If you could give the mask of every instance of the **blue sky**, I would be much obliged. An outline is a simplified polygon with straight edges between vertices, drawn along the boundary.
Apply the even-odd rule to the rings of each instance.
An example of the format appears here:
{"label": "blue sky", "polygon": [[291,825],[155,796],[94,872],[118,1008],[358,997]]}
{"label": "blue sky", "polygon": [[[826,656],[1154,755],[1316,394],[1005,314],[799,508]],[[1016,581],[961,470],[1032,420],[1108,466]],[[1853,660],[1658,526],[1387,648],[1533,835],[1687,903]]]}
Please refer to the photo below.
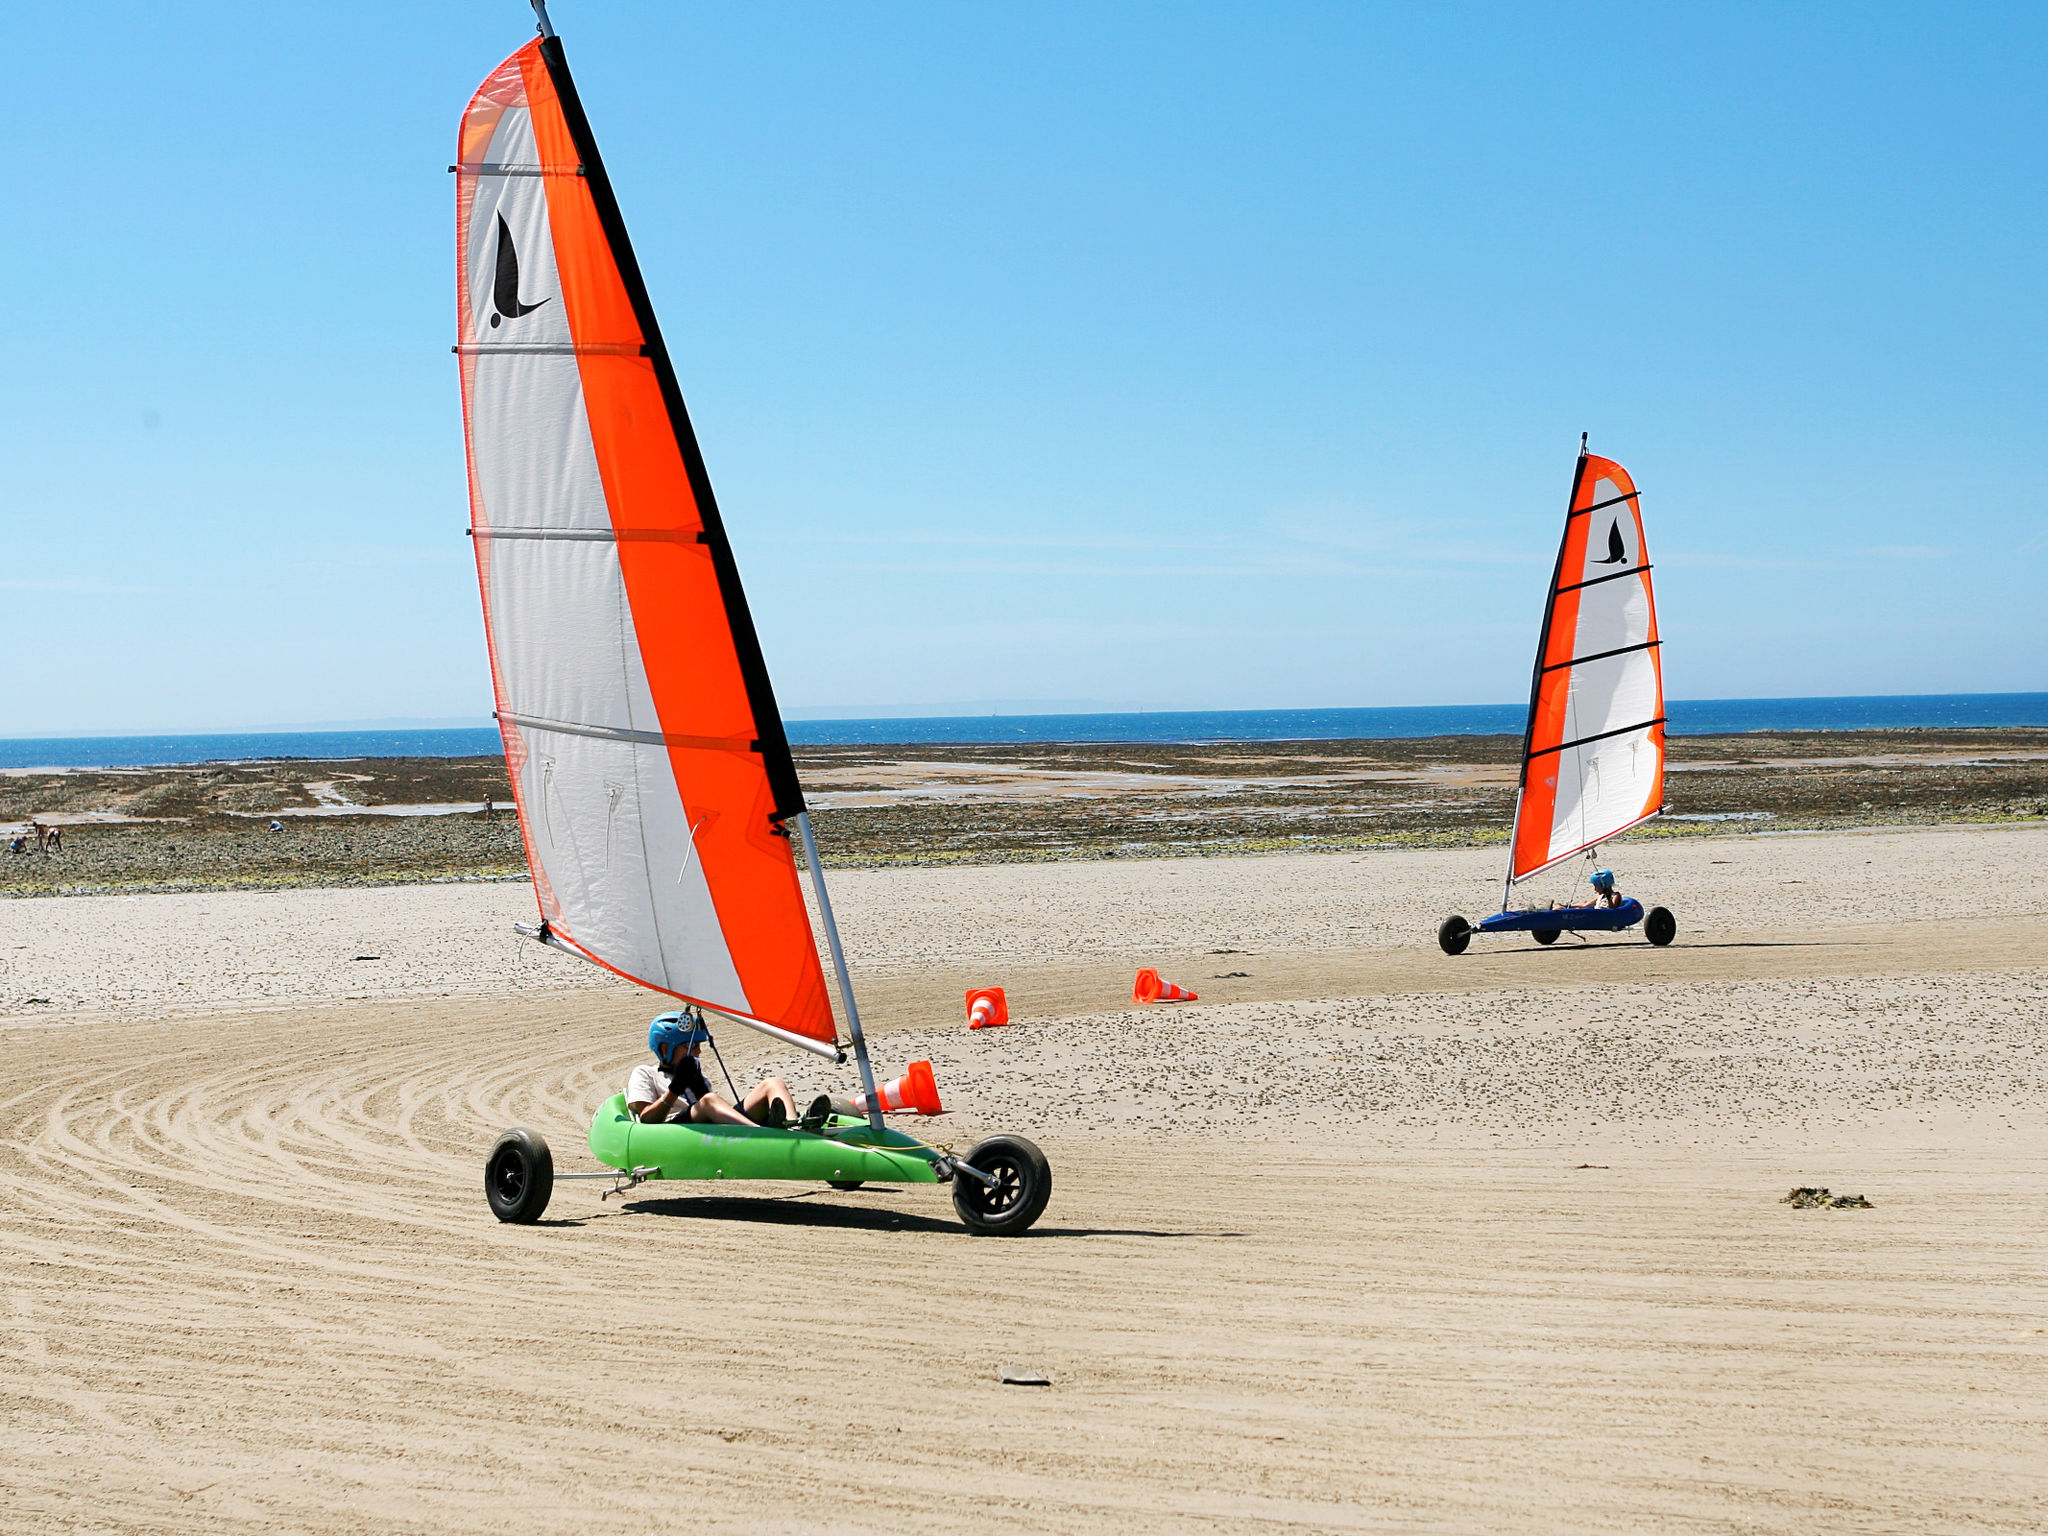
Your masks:
{"label": "blue sky", "polygon": [[[2048,689],[2048,443],[2043,339],[2048,20],[2025,8],[1832,7],[607,5],[559,0],[554,9],[679,366],[783,701],[793,708],[1037,699],[1169,708],[1471,703],[1521,697],[1579,431],[1642,485],[1674,697]],[[425,6],[39,6],[12,15],[3,281],[13,300],[0,401],[0,631],[9,662],[0,731],[146,730],[488,713],[452,358],[452,141],[468,92],[532,30],[519,0]]]}

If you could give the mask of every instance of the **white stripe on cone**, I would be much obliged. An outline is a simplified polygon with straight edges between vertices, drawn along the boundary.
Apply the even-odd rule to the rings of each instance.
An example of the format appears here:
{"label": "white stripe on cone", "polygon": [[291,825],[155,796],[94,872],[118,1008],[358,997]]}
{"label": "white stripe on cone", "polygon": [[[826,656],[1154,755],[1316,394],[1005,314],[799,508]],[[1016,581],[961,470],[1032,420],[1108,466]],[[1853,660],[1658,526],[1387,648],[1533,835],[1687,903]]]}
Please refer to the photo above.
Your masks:
{"label": "white stripe on cone", "polygon": [[1198,994],[1161,978],[1157,970],[1149,967],[1138,971],[1133,992],[1133,1003],[1146,1004],[1163,1002],[1198,1001]]}

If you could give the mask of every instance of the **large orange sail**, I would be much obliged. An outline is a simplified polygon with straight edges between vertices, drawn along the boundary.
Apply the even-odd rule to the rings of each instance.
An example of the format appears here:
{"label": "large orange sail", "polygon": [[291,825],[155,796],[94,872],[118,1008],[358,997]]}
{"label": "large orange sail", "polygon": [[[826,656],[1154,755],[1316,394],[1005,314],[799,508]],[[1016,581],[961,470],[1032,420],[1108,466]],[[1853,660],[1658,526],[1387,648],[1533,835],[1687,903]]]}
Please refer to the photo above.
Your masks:
{"label": "large orange sail", "polygon": [[1580,453],[1562,543],[1552,580],[1534,672],[1509,875],[1511,885],[1657,814],[1663,803],[1665,732],[1660,642],[1638,492],[1626,470],[1612,460]]}
{"label": "large orange sail", "polygon": [[483,82],[462,118],[457,165],[459,341],[474,542],[499,721],[546,937],[641,984],[730,1014],[832,1055],[835,1027],[787,826],[805,807],[739,577],[681,394],[558,39],[544,35],[512,55]]}

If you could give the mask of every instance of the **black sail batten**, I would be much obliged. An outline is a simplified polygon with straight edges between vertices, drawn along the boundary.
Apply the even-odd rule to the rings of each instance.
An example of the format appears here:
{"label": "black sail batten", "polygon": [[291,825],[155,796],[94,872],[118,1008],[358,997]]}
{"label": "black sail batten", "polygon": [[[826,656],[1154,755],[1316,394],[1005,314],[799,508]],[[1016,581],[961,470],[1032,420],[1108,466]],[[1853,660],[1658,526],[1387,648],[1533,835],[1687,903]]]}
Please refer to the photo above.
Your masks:
{"label": "black sail batten", "polygon": [[1623,495],[1611,498],[1568,513],[1568,521],[1619,505],[1639,499],[1640,493],[1632,491]]}
{"label": "black sail batten", "polygon": [[1558,746],[1544,749],[1533,756],[1547,756],[1559,753],[1595,742],[1606,740],[1667,723],[1666,716],[1660,715],[1653,719],[1560,743]]}
{"label": "black sail batten", "polygon": [[1567,586],[1555,588],[1552,598],[1628,577],[1641,575],[1652,569],[1650,563],[1646,563],[1599,577],[1592,578]]}
{"label": "black sail batten", "polygon": [[[1544,663],[1548,650],[1559,586],[1573,519],[1571,508],[1576,504],[1589,456],[1583,450],[1577,460],[1567,506],[1567,515],[1546,599],[1546,605],[1533,667],[1529,706],[1525,726],[1518,790],[1526,789],[1536,715],[1546,669]],[[1510,844],[1512,863],[1512,849],[1519,827],[1511,827]]]}
{"label": "black sail batten", "polygon": [[703,456],[613,191],[557,36],[546,36],[539,47],[577,152],[599,221],[642,334],[699,511],[728,619],[758,738],[758,745],[775,803],[774,818],[778,823],[807,809],[786,734],[734,556],[719,513]]}
{"label": "black sail batten", "polygon": [[1570,658],[1541,668],[1545,674],[1575,666],[1662,647],[1659,639]]}

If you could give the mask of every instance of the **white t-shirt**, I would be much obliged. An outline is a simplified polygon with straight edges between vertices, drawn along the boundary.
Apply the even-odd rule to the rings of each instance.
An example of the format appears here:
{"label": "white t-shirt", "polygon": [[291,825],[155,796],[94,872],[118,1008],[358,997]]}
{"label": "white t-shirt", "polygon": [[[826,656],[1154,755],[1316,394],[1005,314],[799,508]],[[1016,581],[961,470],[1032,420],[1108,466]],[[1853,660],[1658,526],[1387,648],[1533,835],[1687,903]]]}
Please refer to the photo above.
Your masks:
{"label": "white t-shirt", "polygon": [[[670,1089],[666,1073],[656,1063],[642,1063],[634,1068],[623,1093],[628,1105],[652,1103],[661,1099]],[[679,1099],[671,1108],[667,1116],[668,1120],[687,1120],[691,1112],[690,1106]]]}

